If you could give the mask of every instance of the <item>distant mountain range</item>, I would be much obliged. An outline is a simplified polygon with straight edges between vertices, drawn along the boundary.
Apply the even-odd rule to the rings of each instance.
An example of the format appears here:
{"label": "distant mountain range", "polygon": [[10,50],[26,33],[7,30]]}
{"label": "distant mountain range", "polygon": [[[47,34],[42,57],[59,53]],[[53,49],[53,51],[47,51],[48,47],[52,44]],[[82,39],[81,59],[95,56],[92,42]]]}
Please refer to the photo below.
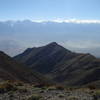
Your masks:
{"label": "distant mountain range", "polygon": [[[100,24],[98,23],[89,23],[91,24],[83,23],[66,23],[64,22],[60,23],[51,21],[43,22],[33,22],[29,20],[26,20],[22,21],[10,21],[0,22],[0,48],[1,52],[2,50],[6,52],[8,54],[12,56],[14,56],[21,52],[22,52],[23,49],[34,46],[40,46],[50,42],[55,41],[58,43],[59,43],[65,47],[73,51],[81,52],[85,52],[85,53],[89,52],[98,57],[100,57],[99,50],[100,52],[100,41],[99,37],[100,29]],[[14,47],[9,47],[11,46],[10,43],[13,43],[13,41],[16,46],[17,44],[17,49],[13,44],[12,46]],[[16,49],[12,49],[13,48],[14,48]],[[24,40],[24,44],[23,42]],[[3,44],[3,48],[2,46]]]}
{"label": "distant mountain range", "polygon": [[45,46],[41,47],[39,47],[29,48],[22,53],[14,57],[15,60],[26,65],[27,66],[47,77],[48,77],[52,80],[58,83],[74,86],[79,85],[77,86],[84,85],[94,82],[100,81],[100,59],[98,59],[92,55],[91,54],[87,54],[77,53],[71,52],[71,51],[66,49],[55,42],[53,42]]}

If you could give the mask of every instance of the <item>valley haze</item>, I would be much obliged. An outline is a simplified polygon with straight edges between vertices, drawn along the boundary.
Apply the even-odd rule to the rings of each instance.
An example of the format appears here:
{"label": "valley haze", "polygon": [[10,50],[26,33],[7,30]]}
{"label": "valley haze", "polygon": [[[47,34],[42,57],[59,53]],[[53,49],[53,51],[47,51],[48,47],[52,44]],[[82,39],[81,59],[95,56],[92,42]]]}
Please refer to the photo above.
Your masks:
{"label": "valley haze", "polygon": [[14,56],[22,52],[27,48],[34,47],[36,47],[48,44],[49,43],[55,41],[60,44],[66,48],[71,50],[75,52],[91,53],[97,57],[100,57],[100,52],[99,54],[100,48],[100,41],[99,37],[100,31],[100,21],[98,20],[82,20],[72,19],[64,20],[60,19],[57,19],[53,20],[38,20],[30,21],[32,20],[15,21],[11,20],[7,21],[1,21],[0,24],[0,50],[4,51],[5,52],[11,56]]}

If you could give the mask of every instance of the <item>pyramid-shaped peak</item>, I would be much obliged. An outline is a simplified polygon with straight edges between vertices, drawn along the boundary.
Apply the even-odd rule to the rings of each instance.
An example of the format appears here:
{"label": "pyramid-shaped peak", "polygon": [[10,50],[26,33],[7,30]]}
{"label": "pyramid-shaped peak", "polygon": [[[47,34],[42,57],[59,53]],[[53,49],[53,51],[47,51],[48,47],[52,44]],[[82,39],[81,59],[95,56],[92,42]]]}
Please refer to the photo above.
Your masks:
{"label": "pyramid-shaped peak", "polygon": [[62,50],[65,50],[67,52],[71,52],[71,51],[65,48],[61,45],[55,42],[52,42],[47,45],[45,46],[51,48],[56,48],[56,50],[60,50],[58,49]]}
{"label": "pyramid-shaped peak", "polygon": [[52,42],[47,45],[50,45],[54,46],[58,45],[56,42]]}

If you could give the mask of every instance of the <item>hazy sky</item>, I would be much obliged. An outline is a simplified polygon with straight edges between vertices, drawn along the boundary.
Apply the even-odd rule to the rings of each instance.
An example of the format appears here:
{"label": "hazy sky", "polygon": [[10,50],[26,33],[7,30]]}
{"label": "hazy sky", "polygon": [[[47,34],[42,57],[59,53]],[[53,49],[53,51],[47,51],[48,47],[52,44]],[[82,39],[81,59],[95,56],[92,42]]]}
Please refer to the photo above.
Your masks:
{"label": "hazy sky", "polygon": [[78,19],[99,20],[100,18],[100,0],[0,0],[0,18],[1,22],[3,20],[21,20],[25,19],[38,20],[46,20],[59,19],[57,18],[64,19],[74,19],[72,18]]}
{"label": "hazy sky", "polygon": [[[95,55],[100,57],[100,52],[99,54],[100,48],[100,0],[0,0],[0,50],[4,51],[9,54],[11,55],[15,55],[24,49],[31,46],[31,47],[44,45],[47,43],[52,42],[54,41],[59,43],[65,47],[74,51],[87,52],[89,52]],[[7,21],[10,20],[12,21]],[[46,21],[48,22],[43,22]],[[35,23],[38,22],[40,23]]]}

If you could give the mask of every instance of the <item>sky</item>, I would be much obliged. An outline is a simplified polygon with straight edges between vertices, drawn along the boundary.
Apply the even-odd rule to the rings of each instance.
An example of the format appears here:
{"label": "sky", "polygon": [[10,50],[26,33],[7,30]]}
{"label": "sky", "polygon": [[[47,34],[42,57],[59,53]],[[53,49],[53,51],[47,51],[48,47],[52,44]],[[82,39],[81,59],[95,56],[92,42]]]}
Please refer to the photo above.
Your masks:
{"label": "sky", "polygon": [[[99,54],[100,48],[100,38],[99,40],[100,34],[100,0],[0,0],[0,50],[2,50],[12,56],[12,52],[14,56],[15,55],[27,48],[29,47],[40,46],[47,44],[45,43],[53,42],[57,42],[65,47],[74,51],[87,52],[85,53],[89,52],[95,55],[100,57],[100,52]],[[48,23],[51,22],[53,23]],[[16,51],[17,53],[14,52]]]}
{"label": "sky", "polygon": [[100,20],[100,0],[0,0],[0,19],[1,21],[10,20],[22,20],[26,19],[35,20],[50,20],[61,19],[65,20],[66,19],[70,19],[91,20]]}

